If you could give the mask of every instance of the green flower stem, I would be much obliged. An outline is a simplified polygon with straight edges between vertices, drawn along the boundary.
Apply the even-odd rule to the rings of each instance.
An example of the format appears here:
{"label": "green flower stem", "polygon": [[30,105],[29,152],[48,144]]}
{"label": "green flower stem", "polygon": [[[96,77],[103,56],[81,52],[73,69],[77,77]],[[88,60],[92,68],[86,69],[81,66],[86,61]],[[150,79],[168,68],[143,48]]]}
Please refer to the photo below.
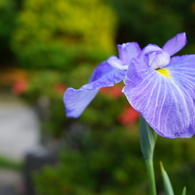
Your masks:
{"label": "green flower stem", "polygon": [[154,130],[150,128],[150,127],[147,123],[143,117],[140,117],[140,127],[139,125],[140,131],[140,141],[141,149],[146,166],[149,182],[150,191],[150,195],[156,195],[156,188],[154,171],[153,162],[153,157],[155,145],[157,135]]}
{"label": "green flower stem", "polygon": [[149,181],[150,195],[154,195],[158,194],[156,192],[156,187],[155,176],[154,171],[153,160],[151,159],[149,160],[145,160],[147,172]]}

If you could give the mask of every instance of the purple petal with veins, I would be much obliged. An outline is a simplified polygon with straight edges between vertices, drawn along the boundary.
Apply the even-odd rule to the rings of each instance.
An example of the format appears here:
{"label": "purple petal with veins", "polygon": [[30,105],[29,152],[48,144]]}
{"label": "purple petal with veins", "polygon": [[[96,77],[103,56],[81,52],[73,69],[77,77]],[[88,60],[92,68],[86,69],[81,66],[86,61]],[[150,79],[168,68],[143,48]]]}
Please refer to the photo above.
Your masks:
{"label": "purple petal with veins", "polygon": [[172,62],[165,67],[169,72],[170,78],[166,77],[155,70],[147,67],[144,63],[137,59],[132,60],[126,75],[125,82],[126,86],[124,87],[123,91],[127,98],[129,102],[137,111],[141,113],[150,126],[160,135],[164,137],[171,138],[188,138],[195,134],[195,88],[195,55],[187,55],[189,56],[184,56],[179,59]]}

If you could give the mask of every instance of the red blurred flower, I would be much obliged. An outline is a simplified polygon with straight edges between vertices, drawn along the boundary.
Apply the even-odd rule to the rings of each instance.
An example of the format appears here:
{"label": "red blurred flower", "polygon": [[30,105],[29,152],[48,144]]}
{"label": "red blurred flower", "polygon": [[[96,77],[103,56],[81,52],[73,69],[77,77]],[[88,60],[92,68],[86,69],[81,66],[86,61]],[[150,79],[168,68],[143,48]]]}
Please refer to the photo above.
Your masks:
{"label": "red blurred flower", "polygon": [[119,115],[118,120],[121,124],[126,125],[130,125],[134,122],[139,118],[139,113],[134,109],[130,106],[127,106],[124,110],[122,114]]}
{"label": "red blurred flower", "polygon": [[17,95],[21,94],[26,91],[27,87],[27,81],[23,79],[21,80],[19,80],[14,83],[11,90],[14,94],[19,94]]}
{"label": "red blurred flower", "polygon": [[66,86],[62,83],[57,83],[56,85],[55,83],[54,90],[57,94],[62,95],[66,89]]}
{"label": "red blurred flower", "polygon": [[123,86],[117,86],[117,85],[113,87],[104,87],[100,89],[100,91],[101,93],[117,99],[117,98],[121,98],[119,97],[123,96],[122,90]]}

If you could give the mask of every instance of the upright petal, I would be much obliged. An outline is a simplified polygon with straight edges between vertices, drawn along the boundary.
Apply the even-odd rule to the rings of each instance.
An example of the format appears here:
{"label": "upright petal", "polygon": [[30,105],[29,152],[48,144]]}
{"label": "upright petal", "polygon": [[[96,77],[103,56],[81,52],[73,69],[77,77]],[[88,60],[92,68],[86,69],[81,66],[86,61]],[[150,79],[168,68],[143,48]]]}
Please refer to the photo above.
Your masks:
{"label": "upright petal", "polygon": [[149,45],[145,46],[139,54],[138,57],[141,61],[145,63],[149,66],[151,62],[155,57],[157,53],[163,53],[163,51],[159,46],[152,44],[147,44]]}
{"label": "upright petal", "polygon": [[133,42],[127,42],[129,43],[124,43],[121,45],[117,45],[118,49],[119,55],[120,60],[122,61],[124,65],[129,65],[130,61],[133,57],[137,57],[139,53],[141,50],[138,44],[139,43]]}
{"label": "upright petal", "polygon": [[173,55],[179,51],[186,45],[187,41],[185,32],[182,33],[180,33],[175,36],[171,39],[166,42],[162,49],[171,55],[169,56],[172,56]]}
{"label": "upright petal", "polygon": [[[187,138],[192,136],[195,132],[195,90],[195,55],[191,55],[189,56],[185,56],[181,58],[170,63],[168,66],[164,67],[167,71],[170,76],[170,78],[151,68],[148,68],[144,63],[137,59],[133,60],[126,75],[125,82],[126,86],[124,87],[123,91],[132,107],[142,114],[142,115],[151,127],[159,134],[164,137],[171,138]],[[136,77],[133,75],[137,75]]]}
{"label": "upright petal", "polygon": [[99,65],[94,71],[88,84],[84,85],[79,89],[68,88],[65,93],[64,96],[64,101],[66,109],[66,113],[68,117],[72,117],[75,118],[79,117],[88,105],[93,99],[101,87],[105,87],[112,86],[116,83],[120,82],[124,78],[125,74],[126,71],[122,70],[118,70],[111,67],[107,62],[108,61],[105,61]]}

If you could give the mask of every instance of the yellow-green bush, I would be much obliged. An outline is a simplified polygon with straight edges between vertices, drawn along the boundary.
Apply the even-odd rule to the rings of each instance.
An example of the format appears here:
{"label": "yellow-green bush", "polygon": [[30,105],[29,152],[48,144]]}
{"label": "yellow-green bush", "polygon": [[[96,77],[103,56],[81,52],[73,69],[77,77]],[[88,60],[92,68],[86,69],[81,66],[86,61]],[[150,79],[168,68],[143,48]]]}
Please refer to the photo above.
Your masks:
{"label": "yellow-green bush", "polygon": [[54,1],[50,0],[28,0],[23,2],[23,8],[18,15],[18,24],[12,39],[12,47],[22,67],[28,67],[38,68],[47,67],[68,69],[72,67],[71,63],[75,62],[78,64],[80,61],[93,60],[91,61],[103,59],[114,52],[114,30],[116,22],[116,18],[111,8],[101,0],[58,0]]}

